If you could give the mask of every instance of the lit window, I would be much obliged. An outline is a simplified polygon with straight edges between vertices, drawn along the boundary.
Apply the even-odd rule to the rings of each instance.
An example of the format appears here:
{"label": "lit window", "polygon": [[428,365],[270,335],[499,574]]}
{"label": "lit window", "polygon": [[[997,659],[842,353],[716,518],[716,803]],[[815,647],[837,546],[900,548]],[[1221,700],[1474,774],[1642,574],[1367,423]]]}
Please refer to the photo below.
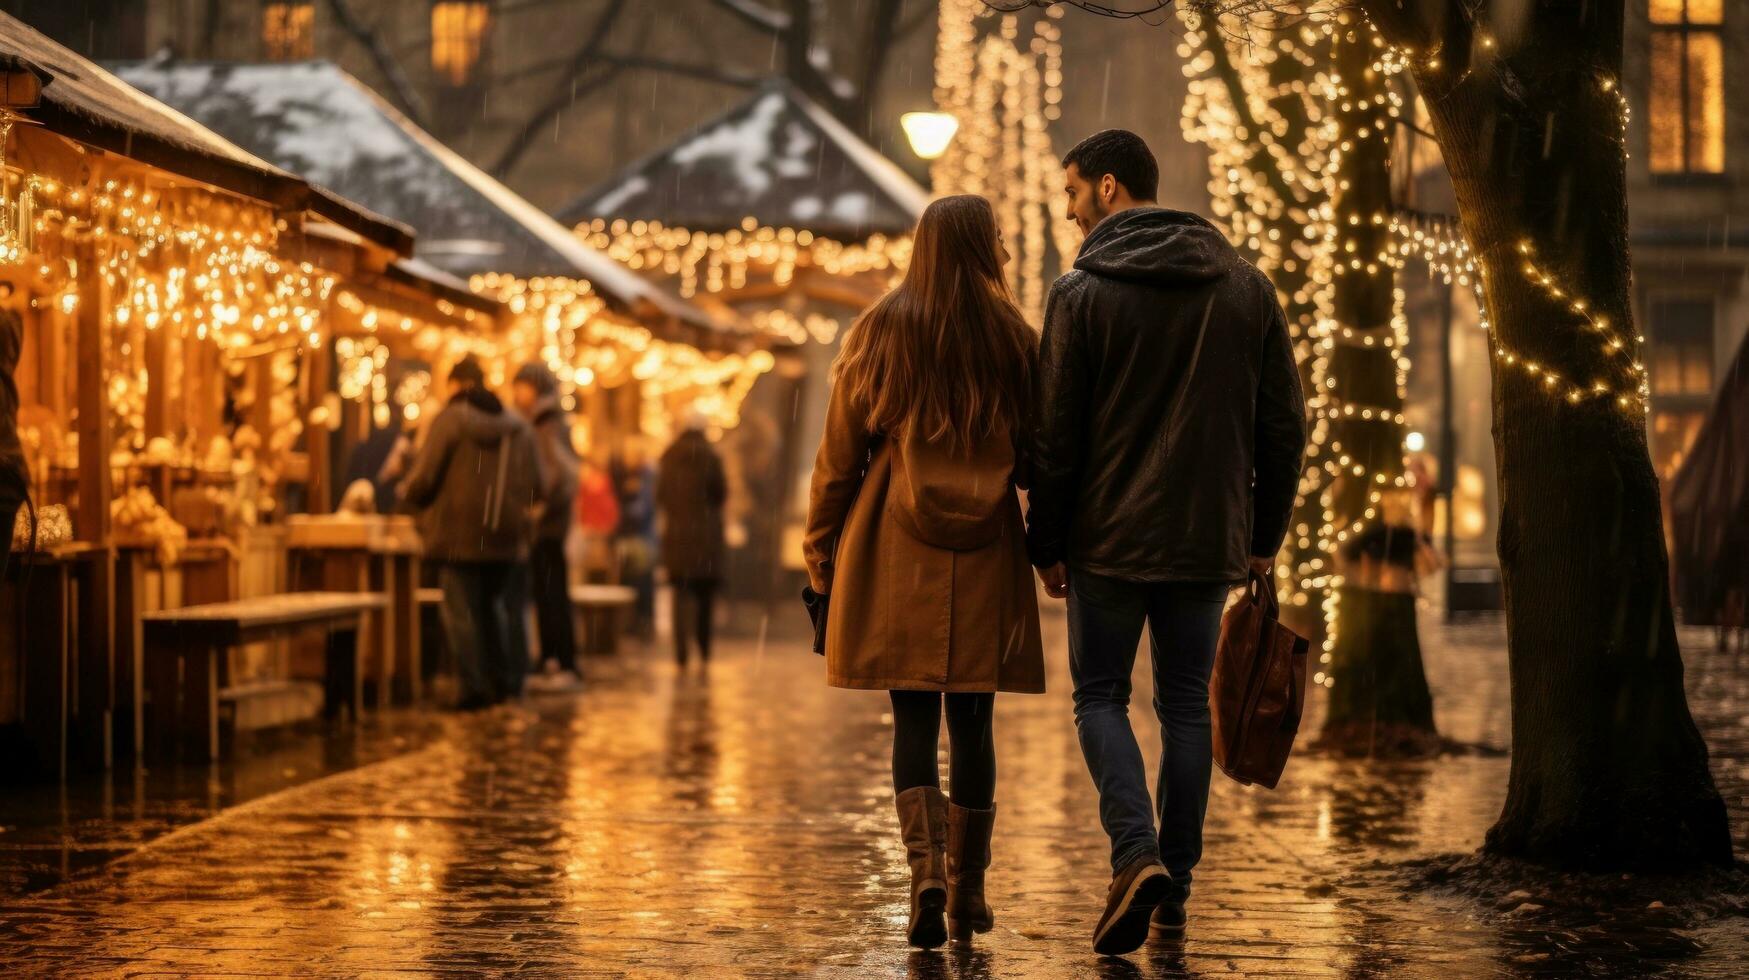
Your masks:
{"label": "lit window", "polygon": [[488,3],[483,0],[439,0],[431,7],[432,67],[437,75],[452,85],[461,86],[470,82],[480,61],[490,18]]}
{"label": "lit window", "polygon": [[314,55],[314,4],[310,2],[267,2],[263,7],[262,37],[266,59],[274,61],[285,61],[311,59]]}
{"label": "lit window", "polygon": [[1660,299],[1652,303],[1650,321],[1650,362],[1653,396],[1708,396],[1713,388],[1714,306],[1711,299]]}
{"label": "lit window", "polygon": [[1722,20],[1723,0],[1649,0],[1651,72],[1649,107],[1652,171],[1659,173],[1721,173],[1724,168],[1725,126]]}

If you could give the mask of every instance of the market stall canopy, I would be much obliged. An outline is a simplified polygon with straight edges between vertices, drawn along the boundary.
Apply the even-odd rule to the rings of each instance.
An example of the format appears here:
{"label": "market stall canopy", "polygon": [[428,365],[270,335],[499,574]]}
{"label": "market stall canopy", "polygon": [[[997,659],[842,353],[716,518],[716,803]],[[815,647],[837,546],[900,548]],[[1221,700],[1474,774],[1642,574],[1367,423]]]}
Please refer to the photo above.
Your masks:
{"label": "market stall canopy", "polygon": [[0,12],[0,71],[33,73],[43,83],[38,105],[21,110],[22,116],[60,135],[232,193],[263,201],[283,211],[308,211],[404,256],[412,252],[412,234],[405,226],[372,212],[261,159],[167,105],[152,99],[96,64],[63,47],[17,19]]}
{"label": "market stall canopy", "polygon": [[560,220],[572,225],[598,218],[660,221],[665,225],[710,232],[741,228],[751,216],[759,225],[810,230],[814,235],[856,242],[875,234],[894,236],[910,233],[930,194],[893,162],[851,132],[829,112],[781,79],[766,82],[751,98],[689,132],[671,146],[645,158],[559,211]]}
{"label": "market stall canopy", "polygon": [[670,317],[697,330],[714,331],[722,325],[686,301],[639,277],[581,241],[565,227],[413,123],[366,86],[332,63],[321,61],[262,64],[157,60],[114,64],[117,75],[294,174],[377,209],[417,230],[416,256],[458,277],[493,273],[521,278],[562,277],[587,280],[609,305],[626,311]]}
{"label": "market stall canopy", "polygon": [[1688,624],[1749,626],[1749,504],[1749,342],[1742,343],[1718,390],[1716,400],[1670,485],[1670,504],[1677,599]]}

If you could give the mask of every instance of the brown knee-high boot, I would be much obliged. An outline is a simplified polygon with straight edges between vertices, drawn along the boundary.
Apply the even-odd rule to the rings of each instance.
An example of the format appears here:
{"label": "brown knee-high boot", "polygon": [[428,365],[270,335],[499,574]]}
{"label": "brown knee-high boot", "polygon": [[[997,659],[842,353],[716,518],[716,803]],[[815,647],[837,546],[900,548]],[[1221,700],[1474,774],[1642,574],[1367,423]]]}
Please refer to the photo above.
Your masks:
{"label": "brown knee-high boot", "polygon": [[944,857],[947,833],[947,801],[938,787],[920,785],[896,794],[896,805],[911,872],[911,908],[907,937],[911,945],[923,948],[937,948],[947,940],[944,914],[947,898],[946,871]]}
{"label": "brown knee-high boot", "polygon": [[993,914],[985,899],[984,877],[991,858],[990,844],[996,807],[983,811],[949,804],[947,860],[948,900],[947,915],[951,931],[956,938],[966,939],[971,933],[986,933],[993,927]]}

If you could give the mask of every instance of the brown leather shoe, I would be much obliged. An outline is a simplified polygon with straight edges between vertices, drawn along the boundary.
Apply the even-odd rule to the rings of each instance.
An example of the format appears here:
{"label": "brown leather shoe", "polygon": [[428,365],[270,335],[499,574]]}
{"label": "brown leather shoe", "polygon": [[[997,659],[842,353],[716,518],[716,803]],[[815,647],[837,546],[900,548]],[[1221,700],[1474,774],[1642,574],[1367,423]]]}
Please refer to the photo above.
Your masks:
{"label": "brown leather shoe", "polygon": [[1132,862],[1115,875],[1110,886],[1106,907],[1094,933],[1094,951],[1102,955],[1122,955],[1132,952],[1141,946],[1148,937],[1151,914],[1156,906],[1167,897],[1171,886],[1170,875],[1156,858],[1142,858]]}
{"label": "brown leather shoe", "polygon": [[1151,914],[1148,941],[1159,943],[1172,943],[1180,941],[1184,938],[1187,924],[1187,916],[1184,903],[1180,900],[1168,899],[1160,902]]}
{"label": "brown leather shoe", "polygon": [[993,914],[985,900],[984,877],[991,858],[990,846],[995,809],[979,810],[964,808],[950,802],[948,812],[947,869],[947,916],[950,933],[956,939],[967,940],[972,933],[986,933],[993,928]]}
{"label": "brown leather shoe", "polygon": [[937,787],[923,786],[909,789],[897,794],[895,800],[911,873],[911,910],[906,936],[911,945],[928,949],[937,948],[947,941],[944,913],[947,901],[946,867],[944,857],[948,827],[946,799]]}

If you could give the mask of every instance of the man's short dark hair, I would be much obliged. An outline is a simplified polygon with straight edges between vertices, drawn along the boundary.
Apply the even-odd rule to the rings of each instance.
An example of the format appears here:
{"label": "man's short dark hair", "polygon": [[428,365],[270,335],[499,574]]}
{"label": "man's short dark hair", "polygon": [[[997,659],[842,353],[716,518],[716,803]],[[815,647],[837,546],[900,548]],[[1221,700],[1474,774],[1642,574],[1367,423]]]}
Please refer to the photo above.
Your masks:
{"label": "man's short dark hair", "polygon": [[476,358],[472,354],[463,356],[452,368],[448,376],[450,382],[461,384],[465,387],[480,387],[484,385],[485,376],[482,367]]}
{"label": "man's short dark hair", "polygon": [[1108,129],[1086,137],[1067,152],[1062,161],[1063,166],[1075,165],[1084,179],[1095,184],[1106,174],[1111,174],[1134,199],[1150,201],[1157,199],[1159,174],[1157,162],[1145,142],[1134,133],[1119,129]]}

